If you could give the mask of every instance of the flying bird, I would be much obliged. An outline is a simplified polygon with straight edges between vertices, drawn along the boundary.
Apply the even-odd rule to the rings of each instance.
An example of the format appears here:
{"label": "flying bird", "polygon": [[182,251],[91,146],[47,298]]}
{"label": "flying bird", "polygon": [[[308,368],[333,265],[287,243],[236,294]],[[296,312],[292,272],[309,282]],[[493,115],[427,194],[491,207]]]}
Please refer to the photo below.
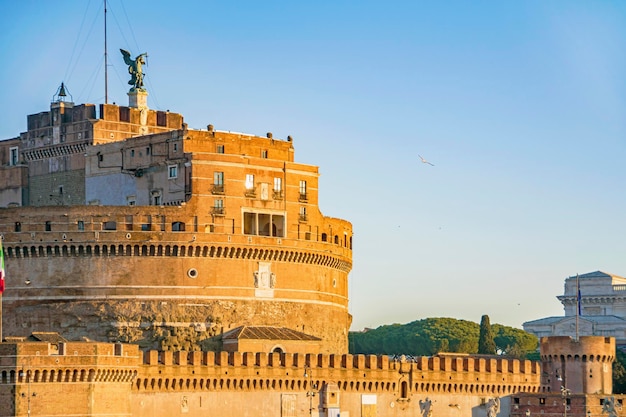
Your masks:
{"label": "flying bird", "polygon": [[419,158],[420,158],[422,163],[428,164],[432,166],[433,166],[435,165],[431,163],[424,158],[420,155],[418,153]]}

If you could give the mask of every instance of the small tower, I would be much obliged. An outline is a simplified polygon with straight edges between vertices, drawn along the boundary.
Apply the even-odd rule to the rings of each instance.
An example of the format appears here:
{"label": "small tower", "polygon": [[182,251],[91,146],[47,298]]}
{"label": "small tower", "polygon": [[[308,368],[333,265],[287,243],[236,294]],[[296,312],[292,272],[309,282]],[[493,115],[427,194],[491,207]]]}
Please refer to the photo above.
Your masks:
{"label": "small tower", "polygon": [[582,336],[577,339],[567,336],[554,336],[550,337],[543,337],[540,342],[540,348],[542,367],[542,379],[541,383],[545,390],[558,393],[562,388],[568,390],[573,394],[612,394],[612,363],[615,359],[615,341],[614,337],[590,336]]}

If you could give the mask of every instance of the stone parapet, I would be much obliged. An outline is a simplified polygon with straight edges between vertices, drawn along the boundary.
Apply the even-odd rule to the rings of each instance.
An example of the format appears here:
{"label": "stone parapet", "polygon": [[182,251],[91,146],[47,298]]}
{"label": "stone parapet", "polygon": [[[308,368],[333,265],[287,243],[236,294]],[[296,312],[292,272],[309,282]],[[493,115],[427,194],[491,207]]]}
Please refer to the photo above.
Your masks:
{"label": "stone parapet", "polygon": [[476,392],[497,393],[538,392],[540,383],[540,368],[539,363],[526,360],[477,358],[469,356],[420,357],[410,360],[403,358],[391,361],[388,356],[337,354],[297,354],[222,352],[216,354],[212,352],[163,352],[149,351],[144,354],[143,362],[133,389],[164,391],[194,387],[215,387],[236,389],[243,383],[248,390],[258,386],[269,390],[274,386],[301,387],[309,383],[317,384],[337,383],[340,389],[351,389],[378,390],[395,389],[399,378],[406,378],[411,382],[408,391],[425,392],[448,392],[467,393]]}

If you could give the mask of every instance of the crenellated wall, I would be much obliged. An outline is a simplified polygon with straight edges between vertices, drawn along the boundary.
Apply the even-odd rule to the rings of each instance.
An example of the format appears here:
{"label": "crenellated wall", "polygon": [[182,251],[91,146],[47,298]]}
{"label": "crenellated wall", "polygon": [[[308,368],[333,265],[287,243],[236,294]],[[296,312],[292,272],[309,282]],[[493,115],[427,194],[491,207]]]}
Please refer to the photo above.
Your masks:
{"label": "crenellated wall", "polygon": [[[133,416],[151,416],[157,411],[172,415],[187,412],[197,415],[207,412],[230,416],[240,415],[289,416],[312,414],[330,415],[332,402],[342,414],[357,416],[364,415],[392,416],[409,415],[427,415],[429,410],[443,416],[458,416],[461,409],[466,413],[485,413],[489,399],[500,398],[502,411],[509,406],[509,396],[520,392],[533,393],[540,389],[540,367],[537,362],[467,356],[446,355],[393,360],[386,356],[364,355],[248,353],[161,352],[149,351],[144,354],[144,361],[133,384]],[[362,414],[365,408],[375,414]]]}
{"label": "crenellated wall", "polygon": [[[306,388],[307,381],[323,384],[334,382],[343,390],[360,390],[365,392],[396,390],[399,376],[409,376],[408,392],[445,392],[487,394],[508,394],[520,391],[534,392],[539,390],[540,374],[540,363],[524,360],[447,355],[392,360],[387,356],[339,354],[312,354],[225,352],[146,351],[144,355],[144,361],[134,385],[137,390],[166,391],[173,389],[178,381],[179,388],[187,385],[195,387],[273,387],[277,386]],[[268,375],[283,381],[267,380]],[[310,377],[305,377],[305,370],[312,372]],[[259,368],[267,370],[259,375]],[[186,382],[181,386],[180,377]]]}
{"label": "crenellated wall", "polygon": [[427,357],[391,359],[387,356],[336,354],[297,354],[224,352],[148,351],[141,354],[134,345],[75,342],[61,344],[57,351],[49,343],[0,343],[0,417],[7,415],[25,415],[28,406],[35,416],[44,412],[48,415],[97,415],[105,410],[110,414],[137,417],[175,415],[266,416],[333,415],[333,410],[352,416],[376,415],[382,417],[428,415],[428,411],[438,416],[485,415],[490,400],[498,398],[500,402],[500,417],[507,417],[511,399],[519,393],[537,393],[540,388],[541,369],[538,362],[449,354]]}

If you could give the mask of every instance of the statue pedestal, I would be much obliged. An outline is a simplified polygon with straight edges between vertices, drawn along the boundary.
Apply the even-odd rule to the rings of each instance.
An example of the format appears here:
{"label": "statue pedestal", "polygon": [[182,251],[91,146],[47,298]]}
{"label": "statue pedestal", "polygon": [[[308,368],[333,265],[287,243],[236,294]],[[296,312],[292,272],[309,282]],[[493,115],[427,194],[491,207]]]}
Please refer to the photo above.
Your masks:
{"label": "statue pedestal", "polygon": [[147,109],[147,99],[148,95],[147,91],[139,89],[133,88],[128,92],[129,100],[129,107],[142,109],[145,108]]}

